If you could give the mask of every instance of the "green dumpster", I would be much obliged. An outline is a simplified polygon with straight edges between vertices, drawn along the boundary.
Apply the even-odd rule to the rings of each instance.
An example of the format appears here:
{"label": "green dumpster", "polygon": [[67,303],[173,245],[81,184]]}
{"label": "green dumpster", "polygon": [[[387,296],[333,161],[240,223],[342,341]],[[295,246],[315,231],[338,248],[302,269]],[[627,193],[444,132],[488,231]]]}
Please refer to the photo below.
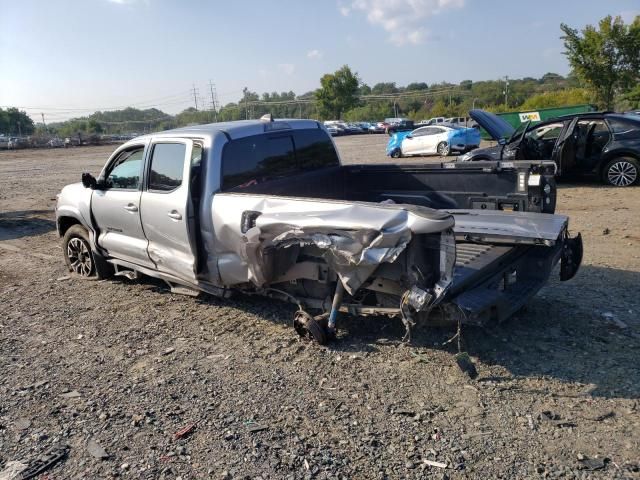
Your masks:
{"label": "green dumpster", "polygon": [[[523,123],[529,121],[533,124],[561,116],[566,115],[596,111],[596,108],[590,104],[582,104],[578,105],[549,108],[544,108],[535,110],[498,113],[497,115],[501,117],[516,129]],[[490,139],[489,135],[482,128],[481,133],[483,139]]]}

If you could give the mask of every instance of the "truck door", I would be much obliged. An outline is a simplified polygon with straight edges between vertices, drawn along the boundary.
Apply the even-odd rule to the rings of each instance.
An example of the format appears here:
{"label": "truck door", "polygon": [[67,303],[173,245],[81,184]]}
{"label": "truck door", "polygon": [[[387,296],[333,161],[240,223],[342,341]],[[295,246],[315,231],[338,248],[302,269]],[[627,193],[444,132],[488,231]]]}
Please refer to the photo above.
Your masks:
{"label": "truck door", "polygon": [[190,140],[171,139],[167,140],[158,139],[151,143],[145,186],[142,193],[141,204],[141,214],[142,226],[148,241],[148,255],[155,264],[158,270],[189,281],[194,281],[196,273],[195,214],[190,195],[190,183],[192,158],[196,161],[202,153],[202,146]]}
{"label": "truck door", "polygon": [[110,256],[148,267],[153,265],[147,254],[147,242],[142,227],[140,215],[141,182],[145,150],[145,144],[130,147],[116,154],[103,170],[99,180],[100,188],[93,190],[91,202],[91,211],[99,232],[97,241],[99,246],[106,250]]}
{"label": "truck door", "polygon": [[570,121],[564,130],[560,134],[552,152],[552,158],[555,162],[558,168],[558,176],[569,173],[573,170],[576,162],[576,140],[575,135],[578,118],[577,117]]}

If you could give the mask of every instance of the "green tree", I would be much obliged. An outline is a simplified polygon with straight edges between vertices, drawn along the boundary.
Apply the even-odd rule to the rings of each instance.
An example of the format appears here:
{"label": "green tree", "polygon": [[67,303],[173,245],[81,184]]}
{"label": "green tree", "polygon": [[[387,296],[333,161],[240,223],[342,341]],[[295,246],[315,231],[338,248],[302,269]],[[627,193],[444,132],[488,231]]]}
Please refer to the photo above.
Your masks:
{"label": "green tree", "polygon": [[536,95],[531,96],[519,106],[519,110],[535,110],[543,108],[561,107],[571,105],[586,104],[592,102],[592,96],[586,89],[580,88],[573,88],[558,91],[546,92]]}
{"label": "green tree", "polygon": [[429,88],[427,83],[423,82],[412,82],[407,85],[405,89],[407,91],[413,91],[426,90]]}
{"label": "green tree", "polygon": [[357,95],[360,82],[357,73],[352,72],[349,66],[345,65],[332,74],[325,74],[321,79],[321,88],[316,91],[316,99],[320,113],[324,118],[341,118],[342,113],[358,105],[358,100]]}
{"label": "green tree", "polygon": [[633,22],[626,26],[620,16],[615,17],[607,16],[599,22],[598,28],[588,24],[581,32],[563,23],[560,27],[564,34],[561,38],[564,40],[565,52],[571,66],[576,74],[590,86],[594,89],[601,105],[608,109],[613,108],[616,94],[627,90],[640,79],[640,16],[636,16]]}
{"label": "green tree", "polygon": [[371,90],[371,93],[376,95],[383,94],[388,94],[397,93],[398,89],[395,82],[382,82],[374,85]]}
{"label": "green tree", "polygon": [[0,109],[0,133],[6,133],[10,135],[18,135],[16,134],[28,135],[33,134],[35,127],[33,120],[25,112],[12,107],[5,110]]}

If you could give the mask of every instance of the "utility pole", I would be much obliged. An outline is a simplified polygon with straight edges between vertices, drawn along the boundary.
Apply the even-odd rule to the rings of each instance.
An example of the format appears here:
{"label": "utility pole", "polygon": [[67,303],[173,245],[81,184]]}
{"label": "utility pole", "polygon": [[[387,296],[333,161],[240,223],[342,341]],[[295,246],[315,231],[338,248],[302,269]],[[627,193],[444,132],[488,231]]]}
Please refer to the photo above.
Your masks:
{"label": "utility pole", "polygon": [[508,76],[505,76],[505,88],[503,94],[504,92],[505,100],[505,108],[508,108],[508,94],[509,84],[509,80]]}
{"label": "utility pole", "polygon": [[47,131],[46,123],[45,120],[44,113],[41,112],[42,120],[45,132]]}
{"label": "utility pole", "polygon": [[198,92],[195,86],[195,84],[193,84],[192,92],[193,94],[194,99],[195,109],[198,110],[198,106],[197,99]]}
{"label": "utility pole", "polygon": [[217,94],[215,84],[214,85],[210,79],[209,82],[211,98],[212,109],[214,113],[214,121],[217,122]]}

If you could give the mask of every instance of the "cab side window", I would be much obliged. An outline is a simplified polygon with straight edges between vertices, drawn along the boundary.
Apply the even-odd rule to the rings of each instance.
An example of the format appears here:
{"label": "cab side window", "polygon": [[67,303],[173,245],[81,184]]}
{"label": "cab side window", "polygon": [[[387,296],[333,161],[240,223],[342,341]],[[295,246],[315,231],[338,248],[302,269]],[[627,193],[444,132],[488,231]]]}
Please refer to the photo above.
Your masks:
{"label": "cab side window", "polygon": [[108,173],[105,179],[105,187],[111,189],[123,189],[134,190],[139,188],[140,184],[140,177],[143,161],[144,146],[122,152],[112,164]]}
{"label": "cab side window", "polygon": [[186,152],[186,145],[182,143],[156,143],[153,148],[149,176],[149,183],[148,187],[149,191],[169,192],[179,187],[182,183],[184,164]]}

